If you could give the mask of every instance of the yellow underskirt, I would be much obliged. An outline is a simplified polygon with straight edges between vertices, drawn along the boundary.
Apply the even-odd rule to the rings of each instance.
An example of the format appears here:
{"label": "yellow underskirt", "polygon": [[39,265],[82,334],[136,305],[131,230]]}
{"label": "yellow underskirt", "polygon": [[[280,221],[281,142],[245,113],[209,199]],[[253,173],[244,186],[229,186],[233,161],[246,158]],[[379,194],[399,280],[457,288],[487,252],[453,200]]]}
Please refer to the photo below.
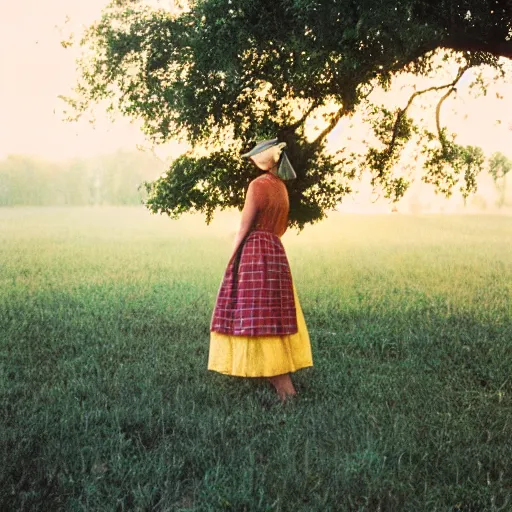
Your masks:
{"label": "yellow underskirt", "polygon": [[298,332],[290,335],[274,336],[236,336],[223,334],[215,332],[210,332],[210,345],[208,365],[208,369],[227,375],[246,377],[268,377],[292,372],[313,365],[309,335],[295,287],[293,287],[297,317]]}

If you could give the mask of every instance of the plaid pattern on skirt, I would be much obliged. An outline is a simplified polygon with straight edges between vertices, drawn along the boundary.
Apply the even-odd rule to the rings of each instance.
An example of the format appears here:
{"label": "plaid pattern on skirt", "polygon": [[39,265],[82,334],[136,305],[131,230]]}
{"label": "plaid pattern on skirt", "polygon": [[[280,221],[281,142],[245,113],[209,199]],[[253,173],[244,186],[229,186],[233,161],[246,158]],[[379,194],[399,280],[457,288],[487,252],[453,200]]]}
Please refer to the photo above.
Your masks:
{"label": "plaid pattern on skirt", "polygon": [[233,335],[258,336],[295,334],[298,330],[291,272],[284,248],[279,237],[272,232],[252,230],[228,264],[218,294],[211,322],[210,331]]}

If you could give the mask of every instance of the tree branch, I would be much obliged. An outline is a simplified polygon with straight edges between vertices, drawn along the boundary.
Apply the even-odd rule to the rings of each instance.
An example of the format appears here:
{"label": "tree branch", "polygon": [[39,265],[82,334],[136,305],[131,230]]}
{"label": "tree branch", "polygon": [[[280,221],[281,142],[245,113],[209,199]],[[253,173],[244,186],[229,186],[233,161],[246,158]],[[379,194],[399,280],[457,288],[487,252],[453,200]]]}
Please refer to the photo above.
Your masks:
{"label": "tree branch", "polygon": [[441,107],[444,102],[452,93],[456,91],[455,84],[460,80],[464,73],[471,66],[465,66],[459,70],[459,72],[456,78],[452,83],[450,88],[441,98],[438,103],[436,107],[436,126],[439,140],[444,150],[446,149],[446,139],[443,133],[441,128],[440,117]]}
{"label": "tree branch", "polygon": [[[409,99],[406,106],[398,112],[393,128],[392,138],[388,146],[388,153],[391,154],[396,143],[396,140],[401,119],[407,111],[416,97],[429,92],[442,90],[450,87],[449,93],[445,94],[438,105],[439,110],[440,109],[440,105],[454,90],[455,85],[459,82],[465,72],[472,66],[467,65],[460,68],[455,78],[451,83],[440,86],[435,86],[427,88],[423,90],[414,92]],[[439,120],[438,112],[436,109],[436,121]],[[438,134],[440,132],[438,126]]]}
{"label": "tree branch", "polygon": [[328,125],[311,144],[311,149],[316,150],[325,138],[335,127],[341,118],[351,112],[343,106],[332,116],[330,121]]}
{"label": "tree branch", "polygon": [[454,37],[448,37],[440,42],[439,46],[448,49],[459,51],[478,52],[476,51],[486,52],[498,57],[503,57],[512,59],[512,40],[508,41],[504,40],[487,41],[483,41],[462,36],[458,36]]}
{"label": "tree branch", "polygon": [[445,143],[445,137],[442,132],[440,121],[440,115],[441,107],[443,103],[455,90],[455,88],[451,88],[445,93],[439,101],[436,108],[436,126],[438,134],[438,137],[444,149]]}
{"label": "tree branch", "polygon": [[[342,117],[350,113],[351,113],[352,109],[346,109],[343,107],[335,113],[331,119],[328,125],[312,143],[312,147],[316,149],[330,132],[334,129],[337,124]],[[368,98],[368,96],[372,93],[374,89],[374,85],[370,83],[370,89],[362,98],[363,100]]]}
{"label": "tree branch", "polygon": [[288,133],[288,132],[292,132],[294,131],[304,123],[312,112],[320,105],[320,102],[315,100],[312,104],[306,111],[302,117],[294,123],[293,123],[285,128],[284,131]]}

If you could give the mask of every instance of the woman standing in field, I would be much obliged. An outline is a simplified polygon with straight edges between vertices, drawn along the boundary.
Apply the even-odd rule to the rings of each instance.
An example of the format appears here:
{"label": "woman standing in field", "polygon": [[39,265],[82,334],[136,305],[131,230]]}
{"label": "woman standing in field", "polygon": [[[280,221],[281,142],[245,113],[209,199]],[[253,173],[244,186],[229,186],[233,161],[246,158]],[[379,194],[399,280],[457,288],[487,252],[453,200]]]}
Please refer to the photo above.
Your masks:
{"label": "woman standing in field", "polygon": [[247,192],[239,230],[235,238],[233,250],[219,290],[210,328],[211,333],[208,369],[229,375],[245,377],[267,377],[274,386],[282,402],[296,393],[289,373],[313,365],[309,336],[284,249],[280,239],[287,228],[289,208],[288,192],[283,180],[296,178],[295,173],[284,150],[286,144],[274,139],[261,142],[243,157],[249,157],[264,174],[251,181]]}

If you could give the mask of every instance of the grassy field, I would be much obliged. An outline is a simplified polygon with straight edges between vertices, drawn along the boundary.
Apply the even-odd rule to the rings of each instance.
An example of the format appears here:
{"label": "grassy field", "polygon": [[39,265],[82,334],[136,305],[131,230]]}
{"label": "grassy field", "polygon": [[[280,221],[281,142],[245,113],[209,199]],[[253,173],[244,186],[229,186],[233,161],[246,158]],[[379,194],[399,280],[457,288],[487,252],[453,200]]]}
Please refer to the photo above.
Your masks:
{"label": "grassy field", "polygon": [[210,315],[230,250],[237,217],[222,215],[208,228],[198,216],[177,222],[147,214],[142,208],[52,209],[0,209],[0,457],[0,510],[145,511],[512,511],[512,217],[491,216],[356,216],[333,214],[325,223],[283,236],[312,341],[315,366],[293,376],[300,395],[296,401],[281,407],[267,381],[232,378],[207,371]]}

